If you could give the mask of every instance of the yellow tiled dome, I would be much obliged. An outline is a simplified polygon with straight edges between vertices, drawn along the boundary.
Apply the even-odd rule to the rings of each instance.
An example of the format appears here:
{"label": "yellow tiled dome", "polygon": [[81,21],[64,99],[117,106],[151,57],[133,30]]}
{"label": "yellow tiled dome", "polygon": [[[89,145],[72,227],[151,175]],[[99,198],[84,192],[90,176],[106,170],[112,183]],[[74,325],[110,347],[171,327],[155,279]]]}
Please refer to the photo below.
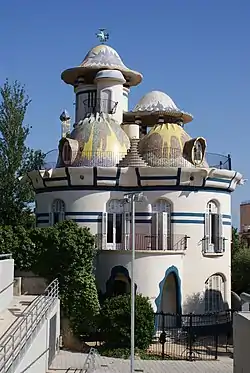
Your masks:
{"label": "yellow tiled dome", "polygon": [[184,159],[182,155],[185,142],[192,138],[184,131],[184,130],[180,125],[171,123],[165,123],[161,124],[158,124],[153,127],[148,134],[144,136],[141,140],[139,144],[139,149],[140,153],[145,161],[151,166],[175,166],[184,165],[186,162],[188,167],[192,165]]}

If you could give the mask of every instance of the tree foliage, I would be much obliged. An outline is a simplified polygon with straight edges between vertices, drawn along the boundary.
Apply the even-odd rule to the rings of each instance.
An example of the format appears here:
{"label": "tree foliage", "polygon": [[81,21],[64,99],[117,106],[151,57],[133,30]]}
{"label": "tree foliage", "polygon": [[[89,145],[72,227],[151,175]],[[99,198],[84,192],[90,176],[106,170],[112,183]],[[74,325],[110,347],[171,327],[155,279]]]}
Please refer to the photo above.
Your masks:
{"label": "tree foliage", "polygon": [[47,279],[48,283],[58,277],[60,288],[60,295],[63,314],[69,318],[71,322],[73,330],[77,336],[85,335],[92,331],[94,326],[95,318],[99,311],[98,295],[93,274],[93,263],[95,255],[95,240],[88,228],[82,228],[72,221],[68,220],[50,227],[27,229],[19,226],[15,227],[8,226],[4,227],[0,227],[0,248],[2,253],[12,253],[15,263],[16,268],[22,270],[31,271]]}
{"label": "tree foliage", "polygon": [[[105,342],[106,346],[118,348],[128,348],[130,345],[130,333],[131,299],[130,295],[122,295],[114,297],[108,298],[103,303],[99,318],[99,324],[102,335]],[[142,349],[148,348],[152,341],[154,330],[154,313],[152,307],[148,298],[141,295],[136,295],[135,310],[135,347]]]}
{"label": "tree foliage", "polygon": [[236,228],[232,228],[232,243],[231,247],[232,257],[231,273],[232,277],[232,290],[239,294],[242,292],[250,292],[250,250],[240,238],[239,234]]}
{"label": "tree foliage", "polygon": [[25,144],[31,128],[24,124],[25,115],[30,102],[30,98],[26,95],[24,87],[17,82],[10,84],[7,79],[4,84],[0,89],[0,225],[10,225],[14,226],[19,225],[31,225],[31,217],[29,205],[34,199],[34,193],[31,187],[28,183],[20,183],[19,177],[28,171],[37,168],[43,164],[44,156],[40,150],[36,151],[28,148]]}

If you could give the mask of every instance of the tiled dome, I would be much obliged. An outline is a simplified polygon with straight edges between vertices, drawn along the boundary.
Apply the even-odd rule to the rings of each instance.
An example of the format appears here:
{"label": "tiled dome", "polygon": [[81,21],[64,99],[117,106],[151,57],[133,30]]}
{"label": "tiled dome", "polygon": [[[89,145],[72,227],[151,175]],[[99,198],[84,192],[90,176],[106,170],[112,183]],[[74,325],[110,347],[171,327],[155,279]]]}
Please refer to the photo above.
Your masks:
{"label": "tiled dome", "polygon": [[108,70],[117,70],[122,72],[127,81],[127,85],[134,86],[140,83],[142,79],[142,75],[138,72],[132,70],[125,66],[122,60],[119,55],[114,49],[107,45],[98,45],[90,50],[80,65],[76,67],[65,70],[62,74],[62,78],[66,83],[74,85],[77,78],[82,77],[84,78],[88,75],[103,69]]}
{"label": "tiled dome", "polygon": [[148,134],[143,137],[140,141],[139,146],[139,151],[143,158],[148,164],[150,166],[156,167],[159,166],[171,166],[175,167],[181,166],[192,167],[191,163],[185,160],[182,155],[185,142],[192,138],[186,133],[182,127],[176,124],[168,123],[164,123],[162,124],[158,124],[153,127]]}
{"label": "tiled dome", "polygon": [[[92,115],[79,122],[75,127],[70,136],[62,141],[68,142],[67,146],[70,146],[71,152],[71,161],[70,166],[76,167],[87,166],[98,166],[111,167],[116,165],[125,155],[130,145],[129,139],[125,132],[121,128],[119,124],[108,114],[95,114],[97,115]],[[61,155],[59,155],[59,162],[60,166],[64,166],[63,155],[63,149],[61,149]]]}

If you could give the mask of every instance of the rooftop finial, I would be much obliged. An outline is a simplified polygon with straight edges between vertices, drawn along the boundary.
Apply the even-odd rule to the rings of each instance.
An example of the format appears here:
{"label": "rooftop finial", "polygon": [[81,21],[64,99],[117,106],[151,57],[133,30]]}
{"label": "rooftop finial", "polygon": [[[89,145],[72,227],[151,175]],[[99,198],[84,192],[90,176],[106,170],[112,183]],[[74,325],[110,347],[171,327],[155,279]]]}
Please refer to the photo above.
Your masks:
{"label": "rooftop finial", "polygon": [[109,33],[105,31],[107,30],[105,29],[99,29],[99,31],[100,32],[96,33],[96,36],[102,44],[103,44],[109,40]]}

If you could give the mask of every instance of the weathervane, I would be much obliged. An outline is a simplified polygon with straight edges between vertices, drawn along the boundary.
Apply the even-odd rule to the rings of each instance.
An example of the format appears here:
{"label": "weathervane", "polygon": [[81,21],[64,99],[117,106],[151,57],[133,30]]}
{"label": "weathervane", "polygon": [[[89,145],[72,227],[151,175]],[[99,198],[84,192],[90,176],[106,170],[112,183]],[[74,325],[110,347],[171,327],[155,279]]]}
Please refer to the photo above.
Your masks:
{"label": "weathervane", "polygon": [[109,40],[109,33],[105,31],[107,30],[105,29],[99,29],[99,31],[100,32],[96,33],[96,37],[99,39],[102,44],[103,44]]}

